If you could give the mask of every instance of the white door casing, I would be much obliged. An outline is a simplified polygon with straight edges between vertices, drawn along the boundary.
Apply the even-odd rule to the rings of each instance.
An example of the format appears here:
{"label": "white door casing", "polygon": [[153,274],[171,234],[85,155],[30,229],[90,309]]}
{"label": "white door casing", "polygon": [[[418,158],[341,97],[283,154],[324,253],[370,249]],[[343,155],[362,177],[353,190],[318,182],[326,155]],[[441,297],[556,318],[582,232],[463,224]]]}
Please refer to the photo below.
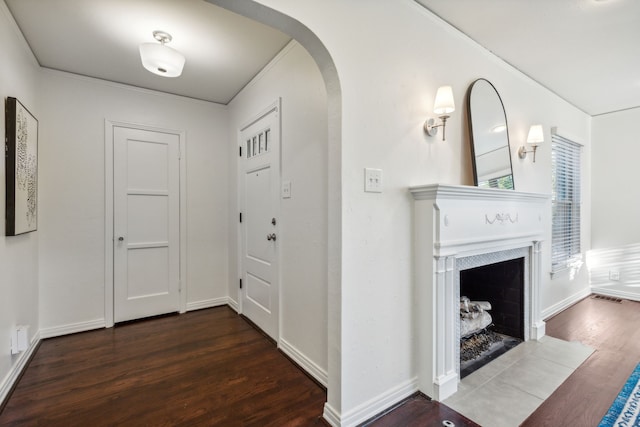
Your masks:
{"label": "white door casing", "polygon": [[279,338],[279,308],[280,304],[279,285],[279,237],[278,231],[280,175],[280,104],[279,99],[239,130],[239,142],[241,149],[239,194],[240,210],[242,212],[240,272],[243,286],[240,290],[240,311],[277,342]]}
{"label": "white door casing", "polygon": [[105,324],[108,328],[117,322],[178,311],[184,312],[186,305],[186,292],[181,292],[181,285],[184,281],[185,218],[184,184],[183,133],[156,128],[106,121],[105,128],[106,174],[105,281]]}

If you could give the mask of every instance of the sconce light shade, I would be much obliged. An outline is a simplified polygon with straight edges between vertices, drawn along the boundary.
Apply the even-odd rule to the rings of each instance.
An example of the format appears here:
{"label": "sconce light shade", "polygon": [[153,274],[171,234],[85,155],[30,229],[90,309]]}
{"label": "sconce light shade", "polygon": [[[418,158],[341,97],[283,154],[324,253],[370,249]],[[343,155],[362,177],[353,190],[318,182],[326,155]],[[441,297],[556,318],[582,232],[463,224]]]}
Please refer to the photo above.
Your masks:
{"label": "sconce light shade", "polygon": [[533,154],[533,161],[535,164],[535,156],[538,145],[544,142],[544,134],[542,125],[532,125],[529,130],[526,142],[532,146],[533,150],[527,150],[523,144],[519,149],[518,153],[520,159],[526,159],[527,153],[532,152]]}
{"label": "sconce light shade", "polygon": [[455,107],[453,95],[452,88],[451,86],[441,86],[437,91],[434,106],[434,112],[439,115],[443,115],[451,113],[455,111]]}
{"label": "sconce light shade", "polygon": [[437,113],[442,123],[436,125],[436,119],[432,118],[428,118],[423,125],[424,131],[430,136],[434,136],[438,133],[438,128],[442,126],[443,134],[443,142],[445,138],[446,123],[450,113],[455,112],[455,107],[452,89],[452,86],[442,86],[437,91],[434,106],[434,113]]}
{"label": "sconce light shade", "polygon": [[181,75],[185,62],[185,57],[181,53],[174,49],[165,45],[173,39],[170,34],[160,31],[153,31],[153,37],[161,43],[144,43],[139,46],[141,60],[144,68],[153,73],[165,77],[177,77]]}
{"label": "sconce light shade", "polygon": [[543,128],[542,125],[532,125],[530,128],[527,139],[527,143],[536,145],[541,143],[544,142]]}

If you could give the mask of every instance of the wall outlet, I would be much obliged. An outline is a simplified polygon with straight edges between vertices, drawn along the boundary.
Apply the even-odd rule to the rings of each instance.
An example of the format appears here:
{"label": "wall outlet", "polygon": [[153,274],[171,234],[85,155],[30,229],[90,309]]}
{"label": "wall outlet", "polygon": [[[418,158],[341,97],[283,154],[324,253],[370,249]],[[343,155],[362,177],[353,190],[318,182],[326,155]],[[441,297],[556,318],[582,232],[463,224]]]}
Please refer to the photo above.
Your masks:
{"label": "wall outlet", "polygon": [[365,168],[365,192],[369,192],[380,193],[382,192],[382,169]]}
{"label": "wall outlet", "polygon": [[620,272],[616,270],[610,270],[609,273],[609,279],[612,281],[619,281],[620,279]]}
{"label": "wall outlet", "polygon": [[11,332],[11,354],[17,354],[22,352],[28,349],[29,345],[28,333],[29,325],[17,325]]}

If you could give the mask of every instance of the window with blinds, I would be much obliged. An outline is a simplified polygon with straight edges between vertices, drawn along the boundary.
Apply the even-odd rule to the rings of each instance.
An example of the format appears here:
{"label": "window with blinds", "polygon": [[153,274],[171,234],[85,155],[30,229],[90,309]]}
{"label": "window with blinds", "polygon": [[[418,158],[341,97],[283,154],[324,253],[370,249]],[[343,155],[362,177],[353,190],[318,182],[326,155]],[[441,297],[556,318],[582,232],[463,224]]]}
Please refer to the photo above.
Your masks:
{"label": "window with blinds", "polygon": [[554,273],[573,266],[575,262],[581,260],[581,244],[580,240],[581,230],[581,146],[576,143],[556,134],[552,134],[552,272]]}

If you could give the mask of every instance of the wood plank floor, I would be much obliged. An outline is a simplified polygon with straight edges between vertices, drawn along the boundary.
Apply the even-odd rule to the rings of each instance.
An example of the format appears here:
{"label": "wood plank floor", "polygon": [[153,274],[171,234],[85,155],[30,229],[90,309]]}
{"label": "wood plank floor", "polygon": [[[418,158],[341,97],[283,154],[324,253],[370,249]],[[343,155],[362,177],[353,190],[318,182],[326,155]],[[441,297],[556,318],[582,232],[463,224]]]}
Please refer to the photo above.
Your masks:
{"label": "wood plank floor", "polygon": [[[272,343],[228,307],[220,307],[181,315],[141,321],[113,328],[44,340],[0,415],[0,426],[44,425],[51,426],[151,425],[298,426],[326,425],[320,418],[326,398],[325,391],[312,381],[276,349]],[[547,334],[566,340],[578,340],[597,350],[523,425],[527,427],[552,426],[596,426],[640,359],[640,303],[625,301],[618,303],[588,298],[547,321]],[[374,427],[441,426],[444,419],[452,420],[457,427],[477,425],[443,405],[414,395],[393,411],[367,424]]]}
{"label": "wood plank floor", "polygon": [[43,341],[0,415],[0,426],[40,425],[53,426],[190,426],[209,425],[232,426],[304,426],[325,425],[319,420],[327,394],[277,350],[273,344],[227,306],[184,314],[141,321],[111,328],[51,339]]}

